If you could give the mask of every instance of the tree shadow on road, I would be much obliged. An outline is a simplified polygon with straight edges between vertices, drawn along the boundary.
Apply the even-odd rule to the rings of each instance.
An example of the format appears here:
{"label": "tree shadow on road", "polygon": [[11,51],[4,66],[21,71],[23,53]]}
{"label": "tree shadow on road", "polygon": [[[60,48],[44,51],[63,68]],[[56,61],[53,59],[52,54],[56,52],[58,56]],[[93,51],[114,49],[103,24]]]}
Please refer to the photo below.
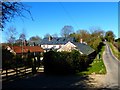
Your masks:
{"label": "tree shadow on road", "polygon": [[84,76],[80,77],[82,76],[70,75],[46,75],[43,73],[39,73],[35,75],[34,75],[31,77],[29,77],[21,79],[6,83],[3,83],[3,89],[10,88],[85,88],[89,87],[85,81],[86,79],[86,81],[90,80],[88,78],[88,76]]}
{"label": "tree shadow on road", "polygon": [[[86,90],[95,89],[95,88],[91,83],[93,79],[93,78],[88,77],[90,76],[86,76],[70,75],[45,75],[44,72],[39,72],[41,73],[37,73],[37,74],[30,77],[24,78],[10,82],[6,83],[3,83],[3,87],[2,85],[3,90],[6,89],[22,89],[20,90],[27,89],[40,89],[49,88],[47,89],[52,88],[52,89],[59,88],[81,88]],[[100,87],[99,89],[101,90]]]}

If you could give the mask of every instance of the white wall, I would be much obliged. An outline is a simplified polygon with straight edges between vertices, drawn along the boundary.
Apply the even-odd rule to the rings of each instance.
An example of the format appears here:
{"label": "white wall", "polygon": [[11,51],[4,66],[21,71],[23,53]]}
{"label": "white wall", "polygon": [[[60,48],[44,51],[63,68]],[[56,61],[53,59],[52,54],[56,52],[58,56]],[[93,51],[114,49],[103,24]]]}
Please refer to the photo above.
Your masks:
{"label": "white wall", "polygon": [[44,49],[48,48],[47,49],[53,48],[51,47],[55,47],[55,49],[61,48],[59,47],[62,46],[61,47],[65,45],[41,45],[42,48]]}

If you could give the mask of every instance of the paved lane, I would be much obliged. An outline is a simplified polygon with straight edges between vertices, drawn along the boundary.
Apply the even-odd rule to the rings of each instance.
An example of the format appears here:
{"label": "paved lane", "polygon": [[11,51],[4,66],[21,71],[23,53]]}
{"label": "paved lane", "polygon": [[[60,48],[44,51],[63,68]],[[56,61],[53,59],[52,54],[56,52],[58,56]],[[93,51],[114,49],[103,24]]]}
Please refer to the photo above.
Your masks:
{"label": "paved lane", "polygon": [[106,81],[104,81],[104,85],[106,85],[106,86],[111,88],[118,87],[120,84],[120,77],[119,79],[120,73],[120,61],[118,61],[112,53],[110,47],[107,43],[105,43],[106,45],[105,50],[103,54],[103,60],[106,67],[107,73],[104,80]]}

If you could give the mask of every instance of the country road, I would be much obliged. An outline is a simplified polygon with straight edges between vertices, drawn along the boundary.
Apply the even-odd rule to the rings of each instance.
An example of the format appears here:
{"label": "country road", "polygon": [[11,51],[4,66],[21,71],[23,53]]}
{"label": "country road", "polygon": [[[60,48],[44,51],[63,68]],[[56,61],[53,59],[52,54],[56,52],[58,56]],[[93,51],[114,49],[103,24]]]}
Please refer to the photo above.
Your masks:
{"label": "country road", "polygon": [[107,73],[105,76],[104,80],[104,84],[103,85],[107,86],[105,87],[113,88],[117,88],[119,86],[120,88],[120,61],[116,59],[114,55],[112,54],[109,44],[105,43],[106,45],[105,50],[103,54],[103,60],[106,67]]}

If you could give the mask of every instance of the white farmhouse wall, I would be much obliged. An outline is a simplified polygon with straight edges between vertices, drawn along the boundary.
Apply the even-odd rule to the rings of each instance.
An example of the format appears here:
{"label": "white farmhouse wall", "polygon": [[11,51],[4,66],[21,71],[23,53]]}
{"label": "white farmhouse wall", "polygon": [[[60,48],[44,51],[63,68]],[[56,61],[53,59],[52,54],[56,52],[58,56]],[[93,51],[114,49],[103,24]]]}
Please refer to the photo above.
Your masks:
{"label": "white farmhouse wall", "polygon": [[49,49],[53,47],[56,49],[58,49],[64,46],[65,45],[42,45],[40,46],[44,49]]}
{"label": "white farmhouse wall", "polygon": [[45,45],[41,45],[41,46],[44,50],[46,48]]}
{"label": "white farmhouse wall", "polygon": [[53,47],[55,45],[47,45],[48,50],[49,49]]}
{"label": "white farmhouse wall", "polygon": [[55,49],[61,48],[60,47],[60,45],[54,45]]}

